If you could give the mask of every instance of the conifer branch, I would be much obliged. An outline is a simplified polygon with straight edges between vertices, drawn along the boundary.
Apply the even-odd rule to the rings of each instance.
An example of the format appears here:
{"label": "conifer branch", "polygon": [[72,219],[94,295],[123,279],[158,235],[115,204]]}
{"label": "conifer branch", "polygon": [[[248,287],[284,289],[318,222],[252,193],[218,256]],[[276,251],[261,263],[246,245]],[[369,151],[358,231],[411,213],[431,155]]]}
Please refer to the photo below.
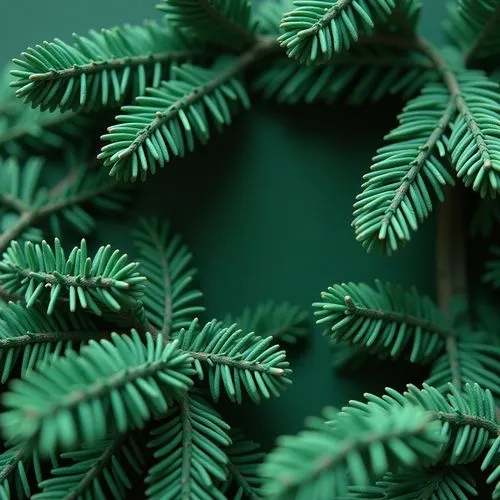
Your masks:
{"label": "conifer branch", "polygon": [[[59,70],[52,70],[42,73],[33,73],[29,75],[29,80],[36,82],[40,82],[61,79],[69,79],[83,74],[88,75],[105,71],[114,70],[122,71],[126,68],[135,68],[139,66],[153,66],[158,63],[165,64],[188,60],[197,56],[202,57],[206,57],[208,52],[192,49],[187,49],[183,50],[162,52],[143,55],[139,55],[113,58],[102,61],[95,61],[85,64],[77,65]],[[23,95],[22,88],[15,93]]]}
{"label": "conifer branch", "polygon": [[414,316],[393,311],[387,311],[380,309],[357,306],[355,302],[351,296],[345,296],[345,304],[348,312],[357,316],[357,317],[361,317],[392,322],[398,324],[406,324],[410,326],[435,333],[445,338],[457,336],[454,330],[433,322],[426,318],[419,316]]}
{"label": "conifer branch", "polygon": [[262,37],[259,41],[247,51],[237,58],[235,62],[211,80],[199,87],[194,88],[189,94],[182,96],[166,110],[162,112],[157,112],[153,121],[149,124],[143,130],[128,147],[119,152],[117,159],[122,161],[135,153],[139,147],[143,145],[150,136],[163,125],[173,118],[177,116],[180,110],[184,109],[201,101],[212,92],[230,80],[250,67],[262,58],[280,47],[274,39]]}
{"label": "conifer branch", "polygon": [[493,12],[489,13],[487,21],[483,29],[477,37],[474,42],[472,46],[465,52],[464,57],[466,64],[473,61],[476,53],[483,43],[485,41],[491,36],[492,36],[495,29],[497,28],[500,21],[500,3],[497,2],[496,6]]}

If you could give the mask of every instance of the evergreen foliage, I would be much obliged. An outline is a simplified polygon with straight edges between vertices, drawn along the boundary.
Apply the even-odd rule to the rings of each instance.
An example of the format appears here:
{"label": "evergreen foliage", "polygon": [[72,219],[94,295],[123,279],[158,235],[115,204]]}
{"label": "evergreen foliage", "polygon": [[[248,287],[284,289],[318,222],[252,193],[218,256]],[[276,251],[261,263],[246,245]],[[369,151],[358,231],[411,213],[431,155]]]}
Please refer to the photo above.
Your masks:
{"label": "evergreen foliage", "polygon": [[[268,0],[255,5],[249,0],[164,0],[158,7],[163,19],[75,35],[71,44],[57,38],[28,48],[6,68],[10,83],[0,83],[0,371],[2,384],[0,426],[4,440],[0,456],[0,498],[5,499],[202,499],[435,499],[500,498],[500,318],[489,310],[485,299],[466,290],[467,272],[476,269],[460,253],[465,226],[493,249],[491,259],[474,253],[474,264],[482,264],[484,290],[499,288],[500,276],[497,241],[500,158],[499,0],[454,0],[445,23],[452,46],[438,49],[418,33],[420,3],[416,0]],[[306,429],[293,436],[281,436],[269,453],[227,422],[220,401],[258,403],[281,394],[292,381],[291,364],[280,344],[298,344],[308,334],[308,311],[286,301],[269,301],[222,318],[206,317],[190,250],[169,223],[153,216],[141,218],[132,230],[133,256],[91,240],[97,212],[123,212],[131,197],[130,182],[147,179],[233,123],[239,110],[249,108],[254,93],[283,104],[310,103],[364,105],[396,94],[405,102],[396,127],[383,138],[354,202],[353,233],[363,247],[389,256],[401,250],[435,209],[439,210],[437,300],[389,283],[333,283],[313,305],[318,323],[331,343],[336,368],[358,368],[371,357],[425,366],[426,381],[402,392],[388,386],[382,396],[371,394],[307,420]],[[116,119],[104,133],[100,125],[109,112]],[[54,174],[49,163],[54,157],[64,166]],[[93,139],[104,142],[98,154]],[[470,217],[456,220],[460,211]]]}

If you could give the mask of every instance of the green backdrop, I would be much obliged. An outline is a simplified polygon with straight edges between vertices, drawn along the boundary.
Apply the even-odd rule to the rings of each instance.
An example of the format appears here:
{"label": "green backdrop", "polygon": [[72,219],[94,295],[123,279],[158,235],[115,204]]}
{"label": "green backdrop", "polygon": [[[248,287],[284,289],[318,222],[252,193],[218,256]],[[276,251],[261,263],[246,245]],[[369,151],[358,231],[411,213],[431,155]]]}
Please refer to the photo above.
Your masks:
{"label": "green backdrop", "polygon": [[[401,103],[389,101],[376,106],[348,109],[317,107],[280,107],[256,102],[251,112],[239,116],[232,128],[185,160],[172,162],[165,170],[141,187],[134,204],[125,217],[103,219],[95,239],[130,249],[129,231],[137,214],[157,212],[171,219],[174,228],[182,233],[194,254],[209,317],[215,317],[270,298],[298,303],[312,311],[311,304],[328,285],[342,281],[369,281],[376,277],[409,286],[414,285],[421,291],[433,294],[434,220],[428,221],[414,238],[411,245],[391,259],[366,254],[354,238],[350,226],[353,200],[383,134],[393,126]],[[338,406],[366,391],[380,391],[387,384],[401,386],[419,376],[412,368],[399,370],[396,381],[393,366],[361,371],[353,376],[339,376],[332,371],[328,344],[314,324],[311,314],[311,338],[305,349],[292,357],[294,384],[281,398],[264,403],[256,409],[249,405],[228,409],[233,422],[245,419],[248,433],[269,445],[277,434],[295,432],[302,427],[304,416],[318,413],[327,404]],[[82,2],[63,0],[3,0],[0,13],[0,63],[4,63],[31,44],[57,37],[68,40],[72,33],[156,16],[153,3],[136,0],[89,0]],[[442,0],[425,0],[422,31],[437,43],[443,42],[439,25],[446,7]]]}

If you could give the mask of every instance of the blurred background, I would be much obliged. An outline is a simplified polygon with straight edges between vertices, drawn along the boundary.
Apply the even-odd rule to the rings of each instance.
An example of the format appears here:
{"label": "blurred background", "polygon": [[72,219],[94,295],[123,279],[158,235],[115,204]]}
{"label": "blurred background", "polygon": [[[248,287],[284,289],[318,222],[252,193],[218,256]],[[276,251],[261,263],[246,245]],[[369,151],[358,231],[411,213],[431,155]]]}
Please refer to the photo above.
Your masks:
{"label": "blurred background", "polygon": [[[297,303],[311,311],[309,340],[290,356],[293,371],[293,384],[282,397],[259,405],[228,406],[225,413],[233,424],[244,427],[250,436],[270,447],[276,435],[295,432],[300,429],[306,416],[316,414],[326,405],[339,406],[367,391],[380,393],[386,385],[401,387],[410,382],[418,382],[420,375],[411,367],[390,363],[367,366],[350,375],[336,374],[332,369],[328,343],[314,323],[311,305],[329,285],[344,281],[372,281],[374,277],[417,288],[422,292],[434,295],[434,219],[425,223],[409,246],[390,259],[367,254],[355,240],[351,229],[352,205],[370,161],[384,134],[394,126],[402,103],[395,99],[372,106],[352,108],[309,106],[282,106],[255,101],[252,111],[238,116],[232,127],[184,160],[175,161],[139,189],[133,205],[123,217],[102,219],[92,240],[98,244],[110,243],[133,253],[129,235],[137,215],[155,213],[170,219],[175,230],[181,233],[195,256],[199,285],[204,293],[208,319],[234,313],[268,299]],[[154,7],[155,2],[135,0],[88,0],[81,2],[62,0],[3,0],[0,13],[0,64],[5,64],[28,46],[57,37],[69,42],[72,32],[83,34],[90,28],[97,29],[159,16]],[[444,42],[440,24],[445,12],[445,0],[423,0],[424,8],[420,30],[438,44]]]}

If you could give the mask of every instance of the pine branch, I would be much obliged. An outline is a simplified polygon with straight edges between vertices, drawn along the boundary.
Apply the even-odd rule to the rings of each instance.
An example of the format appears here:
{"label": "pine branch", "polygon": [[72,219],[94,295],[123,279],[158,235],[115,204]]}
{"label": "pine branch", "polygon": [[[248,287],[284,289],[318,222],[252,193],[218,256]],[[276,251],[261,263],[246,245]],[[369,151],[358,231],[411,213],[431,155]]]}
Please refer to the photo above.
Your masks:
{"label": "pine branch", "polygon": [[363,496],[364,491],[362,487],[350,489],[349,499],[374,498],[388,500],[399,500],[408,496],[421,499],[436,499],[445,498],[451,500],[465,500],[478,495],[475,479],[466,467],[460,466],[438,466],[421,470],[413,470],[409,472],[389,472],[380,480],[376,482],[376,493],[371,497]]}
{"label": "pine branch", "polygon": [[141,450],[132,437],[124,435],[99,441],[91,446],[87,445],[76,451],[62,453],[61,460],[74,462],[67,463],[52,470],[52,477],[39,482],[39,486],[43,491],[34,495],[32,500],[46,500],[58,498],[64,498],[64,500],[77,500],[87,495],[92,495],[96,491],[103,493],[107,491],[116,498],[124,498],[127,490],[132,489],[132,484],[123,466],[128,465],[133,472],[138,475],[142,472],[144,465],[144,458]]}
{"label": "pine branch", "polygon": [[0,496],[4,499],[16,498],[15,495],[20,499],[25,498],[31,498],[31,490],[30,479],[28,475],[29,467],[33,466],[35,477],[37,481],[41,481],[41,470],[39,458],[37,453],[33,451],[33,442],[27,442],[13,446],[8,446],[0,455]]}
{"label": "pine branch", "polygon": [[348,104],[359,105],[368,101],[376,102],[388,95],[401,94],[403,98],[409,98],[427,83],[436,77],[434,67],[425,59],[407,51],[384,46],[383,42],[379,44],[368,38],[364,44],[360,42],[348,52],[336,55],[325,65],[303,66],[290,59],[279,59],[257,76],[253,84],[254,90],[262,92],[264,98],[275,98],[279,103],[294,104],[303,101],[307,103],[322,102],[329,104],[336,102],[342,97]]}
{"label": "pine branch", "polygon": [[104,438],[114,432],[122,433],[131,428],[141,428],[153,416],[162,414],[172,405],[172,400],[181,397],[192,384],[191,376],[193,372],[189,357],[178,350],[176,341],[165,346],[161,335],[155,340],[148,334],[142,337],[133,331],[131,336],[112,335],[111,341],[92,341],[78,353],[69,353],[66,357],[58,359],[42,370],[32,371],[22,380],[17,380],[3,396],[3,404],[6,409],[0,416],[0,423],[6,438],[18,443],[33,439],[42,456],[46,456],[57,448],[70,449],[78,443],[91,443]]}
{"label": "pine branch", "polygon": [[31,307],[39,300],[47,304],[47,313],[52,314],[58,300],[63,297],[69,299],[69,308],[72,313],[78,306],[89,310],[98,315],[102,315],[104,309],[115,311],[135,309],[143,294],[145,277],[137,271],[139,264],[134,262],[127,263],[128,258],[126,254],[121,255],[118,250],[113,251],[109,245],[98,249],[93,259],[88,256],[86,241],[83,239],[79,247],[74,247],[67,258],[57,237],[53,249],[43,240],[41,245],[28,242],[22,247],[17,241],[13,241],[0,262],[0,278],[6,290],[13,293],[24,295],[27,309]]}
{"label": "pine branch", "polygon": [[445,150],[444,146],[446,129],[455,115],[455,107],[445,87],[440,83],[431,82],[424,86],[419,96],[408,103],[399,118],[400,125],[384,138],[390,143],[379,149],[369,172],[364,177],[363,190],[357,197],[354,206],[354,226],[357,240],[369,251],[377,247],[386,254],[390,255],[410,240],[412,231],[416,231],[421,223],[428,217],[433,207],[432,194],[442,202],[444,185],[453,185],[454,181],[441,160]]}
{"label": "pine branch", "polygon": [[471,0],[458,0],[458,5],[450,6],[445,25],[446,30],[451,38],[464,51],[464,58],[466,62],[472,62],[477,59],[487,59],[500,55],[500,45],[497,34],[500,23],[500,3],[496,0],[483,0],[479,1]]}
{"label": "pine branch", "polygon": [[234,0],[230,2],[223,0],[165,0],[156,7],[165,13],[167,22],[183,32],[190,34],[195,34],[208,42],[224,46],[231,49],[247,45],[251,45],[255,42],[254,27],[251,16],[251,2],[247,0]]}
{"label": "pine branch", "polygon": [[385,24],[397,5],[393,0],[369,0],[362,2],[354,0],[329,0],[318,2],[308,1],[298,2],[294,10],[284,14],[280,27],[283,32],[278,39],[282,46],[286,48],[288,57],[296,59],[301,64],[315,64],[322,63],[332,58],[335,53],[349,50],[352,44],[356,43],[360,36],[371,34],[376,27]]}
{"label": "pine branch", "polygon": [[252,332],[243,332],[235,324],[228,327],[222,323],[214,320],[199,328],[197,320],[191,323],[189,328],[180,332],[176,338],[179,342],[179,348],[193,359],[196,372],[199,378],[203,380],[207,372],[211,395],[216,402],[219,398],[222,385],[231,401],[241,403],[243,388],[254,402],[259,402],[272,396],[278,397],[290,382],[288,378],[290,371],[285,352],[280,350],[271,337],[265,338],[256,335]]}
{"label": "pine branch", "polygon": [[262,480],[258,473],[258,469],[265,455],[260,449],[260,445],[252,441],[246,440],[240,430],[232,430],[230,435],[232,442],[227,449],[228,461],[227,465],[228,473],[228,477],[221,487],[221,491],[228,497],[238,500],[245,498],[252,500],[259,500],[261,497],[260,492],[262,485]]}
{"label": "pine branch", "polygon": [[395,358],[404,355],[414,362],[427,363],[431,361],[441,352],[448,337],[455,337],[456,333],[429,298],[419,296],[415,290],[407,292],[396,286],[376,281],[376,288],[372,289],[368,285],[351,283],[334,285],[320,295],[323,301],[312,305],[318,309],[315,313],[319,318],[316,323],[327,326],[325,332],[334,342],[345,342],[368,352]]}
{"label": "pine branch", "polygon": [[416,37],[416,46],[433,61],[438,72],[449,90],[451,100],[455,105],[458,112],[458,116],[452,126],[452,131],[449,141],[448,148],[452,157],[452,162],[458,176],[463,179],[466,186],[470,186],[484,197],[488,195],[495,197],[500,185],[500,178],[495,168],[500,161],[500,157],[497,151],[498,133],[492,130],[492,124],[500,119],[500,86],[487,78],[483,72],[470,70],[457,72],[450,68],[449,64],[431,44],[421,37]]}
{"label": "pine branch", "polygon": [[400,466],[415,467],[431,463],[439,458],[444,438],[440,430],[442,425],[416,406],[399,407],[395,406],[386,409],[374,406],[367,408],[364,415],[336,416],[327,412],[325,416],[331,423],[318,419],[309,419],[307,429],[296,436],[279,438],[277,448],[268,455],[261,470],[265,479],[264,488],[265,496],[277,499],[303,498],[311,495],[315,498],[341,498],[346,495],[349,484],[364,486],[383,474]]}
{"label": "pine branch", "polygon": [[111,211],[116,211],[122,208],[128,197],[127,190],[108,177],[104,171],[88,169],[86,159],[78,152],[71,150],[66,154],[66,160],[70,168],[68,174],[55,186],[49,191],[43,187],[39,187],[39,178],[42,171],[42,164],[38,158],[27,159],[22,169],[14,158],[6,161],[0,168],[0,204],[17,213],[17,220],[0,235],[0,252],[4,251],[9,244],[32,226],[47,218],[59,227],[61,217],[83,234],[87,234],[93,227],[94,221],[82,207],[86,205]]}
{"label": "pine branch", "polygon": [[143,94],[146,87],[157,87],[163,78],[168,78],[171,63],[206,57],[206,53],[195,40],[188,40],[179,33],[162,24],[149,21],[139,26],[127,25],[104,30],[100,33],[91,30],[88,37],[74,35],[74,45],[69,45],[59,39],[29,48],[22,55],[22,59],[13,60],[21,69],[10,72],[17,78],[11,85],[17,88],[16,95],[28,103],[43,110],[96,109],[103,107],[116,107],[122,104],[125,99]]}
{"label": "pine branch", "polygon": [[193,256],[182,242],[179,236],[171,233],[169,225],[156,218],[141,219],[138,227],[133,234],[134,242],[138,250],[141,269],[148,281],[142,301],[145,309],[146,318],[149,323],[149,329],[161,334],[165,339],[169,338],[172,332],[189,326],[191,321],[205,309],[199,304],[202,294],[191,286],[196,270],[189,267]]}
{"label": "pine branch", "polygon": [[154,449],[155,462],[150,469],[145,483],[149,485],[146,492],[148,499],[178,498],[183,500],[198,499],[215,499],[222,500],[226,498],[216,487],[217,482],[225,480],[226,474],[227,455],[224,449],[232,442],[228,434],[229,427],[204,399],[195,394],[189,393],[180,399],[177,405],[169,412],[165,418],[151,433],[151,439],[148,446]]}
{"label": "pine branch", "polygon": [[0,359],[2,363],[1,383],[5,383],[17,365],[19,358],[21,358],[21,377],[25,377],[30,370],[41,362],[48,362],[79,348],[84,341],[109,336],[109,332],[98,331],[86,315],[68,314],[59,311],[48,317],[45,310],[37,306],[28,309],[21,303],[10,303],[0,310]]}
{"label": "pine branch", "polygon": [[271,301],[260,304],[253,309],[247,308],[238,316],[234,318],[229,314],[224,320],[224,324],[228,326],[235,323],[243,330],[250,331],[263,338],[270,337],[281,343],[295,344],[308,333],[308,328],[306,323],[309,313],[298,306],[295,306],[288,303],[276,303]]}
{"label": "pine branch", "polygon": [[144,182],[148,173],[155,174],[157,165],[163,167],[174,156],[183,157],[186,151],[193,151],[195,137],[204,144],[209,138],[212,119],[218,130],[231,123],[231,113],[239,104],[248,109],[250,104],[246,91],[237,77],[263,57],[278,49],[274,39],[263,39],[237,58],[220,59],[209,69],[187,64],[172,69],[172,80],[162,83],[159,89],[148,89],[145,95],[137,98],[136,105],[121,108],[126,114],[117,116],[117,122],[123,122],[109,128],[109,133],[102,136],[102,140],[111,142],[104,146],[98,158],[103,160],[105,166],[111,166],[110,175],[127,180],[135,181],[139,176]]}

